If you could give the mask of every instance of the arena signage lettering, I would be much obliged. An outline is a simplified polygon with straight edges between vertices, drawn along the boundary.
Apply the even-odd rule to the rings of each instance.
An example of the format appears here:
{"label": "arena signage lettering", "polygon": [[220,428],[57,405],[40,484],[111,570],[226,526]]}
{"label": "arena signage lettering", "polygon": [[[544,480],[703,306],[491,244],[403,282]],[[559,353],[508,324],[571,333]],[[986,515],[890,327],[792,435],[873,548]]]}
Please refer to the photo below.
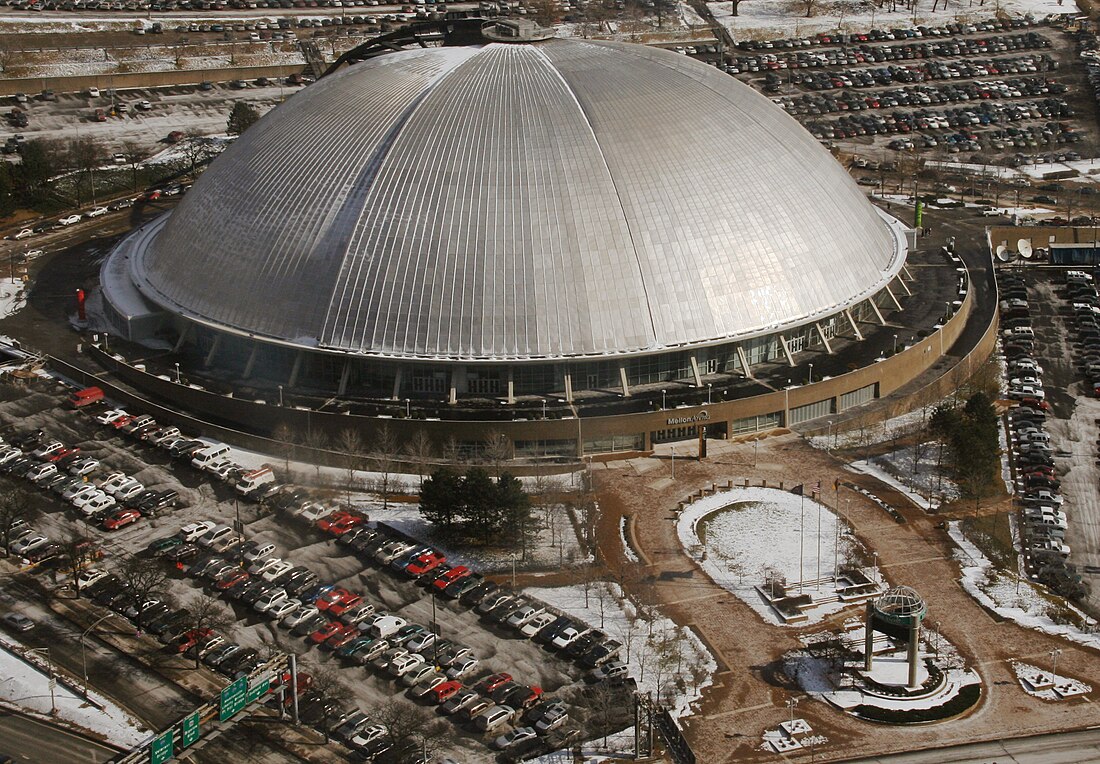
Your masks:
{"label": "arena signage lettering", "polygon": [[667,425],[673,426],[678,425],[692,424],[697,422],[708,421],[710,418],[709,412],[704,410],[689,416],[675,417],[671,417],[667,419]]}

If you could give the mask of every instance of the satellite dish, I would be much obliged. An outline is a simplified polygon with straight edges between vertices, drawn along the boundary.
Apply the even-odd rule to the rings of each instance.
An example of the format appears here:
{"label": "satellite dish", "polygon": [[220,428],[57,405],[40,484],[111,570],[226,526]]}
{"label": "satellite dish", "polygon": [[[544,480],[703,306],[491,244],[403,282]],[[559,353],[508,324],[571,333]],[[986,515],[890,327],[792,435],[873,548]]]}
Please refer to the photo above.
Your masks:
{"label": "satellite dish", "polygon": [[1033,254],[1033,248],[1031,242],[1028,240],[1022,238],[1018,240],[1018,249],[1020,256],[1024,259],[1030,259]]}
{"label": "satellite dish", "polygon": [[996,248],[996,258],[1001,262],[1007,263],[1012,261],[1014,254],[1009,252],[1006,245],[1002,244]]}

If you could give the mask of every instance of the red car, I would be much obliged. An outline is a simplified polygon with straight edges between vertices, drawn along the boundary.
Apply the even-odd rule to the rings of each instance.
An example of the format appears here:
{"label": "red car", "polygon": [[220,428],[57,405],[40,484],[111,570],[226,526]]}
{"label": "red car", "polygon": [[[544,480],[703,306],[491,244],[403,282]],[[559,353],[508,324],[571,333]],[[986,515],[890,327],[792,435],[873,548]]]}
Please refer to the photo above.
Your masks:
{"label": "red car", "polygon": [[142,516],[139,511],[132,509],[125,509],[111,515],[103,521],[103,528],[110,530],[115,530],[138,521]]}
{"label": "red car", "polygon": [[452,583],[463,578],[470,576],[473,572],[465,566],[459,565],[447,572],[431,583],[437,590],[443,590]]}
{"label": "red car", "polygon": [[478,682],[473,688],[481,694],[488,694],[502,685],[508,682],[512,681],[512,676],[505,672],[501,672],[486,677]]}
{"label": "red car", "polygon": [[324,648],[335,650],[354,639],[360,636],[360,632],[356,626],[350,626],[340,623],[339,626],[339,631],[327,639],[324,644]]}
{"label": "red car", "polygon": [[354,593],[342,588],[337,587],[325,593],[318,598],[315,603],[316,607],[322,611],[328,610],[335,604],[346,601],[356,596]]}
{"label": "red car", "polygon": [[126,414],[111,422],[110,425],[116,429],[120,429],[127,424],[128,424],[136,418],[136,415]]}
{"label": "red car", "polygon": [[429,692],[428,697],[430,701],[438,705],[443,703],[454,695],[463,688],[462,684],[457,681],[446,681],[432,688]]}
{"label": "red car", "polygon": [[67,456],[74,455],[80,452],[80,447],[64,447],[46,457],[46,460],[52,462],[56,462]]}
{"label": "red car", "polygon": [[200,629],[191,629],[181,636],[176,644],[176,651],[181,654],[207,639],[213,635],[213,631],[210,627]]}
{"label": "red car", "polygon": [[336,621],[332,621],[311,634],[310,638],[314,643],[319,644],[325,641],[341,631],[344,625]]}
{"label": "red car", "polygon": [[321,531],[329,533],[335,536],[339,536],[343,535],[352,529],[364,524],[367,520],[364,516],[342,510],[338,510],[317,521],[317,526]]}
{"label": "red car", "polygon": [[342,599],[331,604],[328,608],[328,612],[333,615],[339,616],[350,610],[363,602],[363,596],[354,593],[351,597]]}
{"label": "red car", "polygon": [[218,579],[217,579],[214,585],[217,590],[222,591],[226,591],[250,578],[250,574],[246,571],[241,569],[231,571]]}
{"label": "red car", "polygon": [[446,557],[438,552],[432,551],[419,556],[410,563],[405,569],[406,574],[413,577],[418,577],[430,572],[438,567],[446,561]]}

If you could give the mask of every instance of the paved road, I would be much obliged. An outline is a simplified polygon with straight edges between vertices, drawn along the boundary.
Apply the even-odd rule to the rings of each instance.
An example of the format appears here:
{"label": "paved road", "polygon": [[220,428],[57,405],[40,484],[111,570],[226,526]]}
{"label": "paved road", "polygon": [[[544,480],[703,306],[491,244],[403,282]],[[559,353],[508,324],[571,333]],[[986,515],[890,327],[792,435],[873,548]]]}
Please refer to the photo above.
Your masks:
{"label": "paved road", "polygon": [[96,743],[44,722],[23,716],[4,712],[0,714],[0,754],[10,755],[20,764],[56,764],[60,762],[104,762],[117,753],[115,749]]}
{"label": "paved road", "polygon": [[1100,763],[1100,729],[1091,729],[1078,732],[1036,736],[1024,738],[960,746],[892,755],[846,760],[845,764],[1083,764]]}

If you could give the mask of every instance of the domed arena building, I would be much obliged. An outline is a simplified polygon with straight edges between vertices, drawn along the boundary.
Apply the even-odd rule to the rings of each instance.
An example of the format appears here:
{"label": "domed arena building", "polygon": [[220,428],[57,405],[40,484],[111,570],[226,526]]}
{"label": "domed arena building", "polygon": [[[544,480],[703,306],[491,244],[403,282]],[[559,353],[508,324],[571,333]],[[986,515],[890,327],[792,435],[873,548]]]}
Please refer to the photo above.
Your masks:
{"label": "domed arena building", "polygon": [[[495,26],[480,44],[421,48],[388,53],[336,70],[281,104],[215,159],[176,208],[124,239],[102,267],[101,286],[112,335],[173,350],[170,363],[197,388],[231,392],[240,401],[329,401],[343,412],[415,420],[539,424],[589,416],[607,419],[672,408],[668,393],[691,392],[700,406],[777,390],[752,383],[764,366],[794,366],[800,353],[827,353],[863,339],[860,324],[880,324],[910,289],[900,282],[908,252],[905,225],[872,205],[834,157],[779,107],[724,72],[671,51],[625,43],[549,38],[520,24]],[[702,422],[716,437],[792,422],[789,399],[779,412],[668,417],[666,426],[605,425],[591,440],[576,432],[507,432],[518,453],[569,454],[648,448],[655,441],[692,437]],[[886,392],[862,382],[854,406]],[[842,409],[839,393],[827,409]]]}

